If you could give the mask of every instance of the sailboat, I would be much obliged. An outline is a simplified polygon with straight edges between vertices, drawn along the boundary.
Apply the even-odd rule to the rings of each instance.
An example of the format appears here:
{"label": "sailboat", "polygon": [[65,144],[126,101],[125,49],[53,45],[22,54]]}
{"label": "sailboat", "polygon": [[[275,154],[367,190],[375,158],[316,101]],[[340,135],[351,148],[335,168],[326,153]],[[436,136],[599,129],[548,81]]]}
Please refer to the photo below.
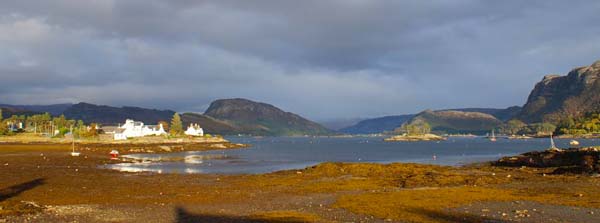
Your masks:
{"label": "sailboat", "polygon": [[77,157],[81,154],[80,153],[75,151],[75,145],[74,140],[73,127],[71,126],[70,130],[72,138],[72,149],[71,156],[76,157]]}
{"label": "sailboat", "polygon": [[558,149],[555,144],[554,140],[553,139],[553,135],[551,132],[550,137],[550,141],[551,145],[550,149]]}
{"label": "sailboat", "polygon": [[496,137],[495,136],[494,129],[492,129],[491,136],[489,137],[490,141],[494,142],[497,141]]}

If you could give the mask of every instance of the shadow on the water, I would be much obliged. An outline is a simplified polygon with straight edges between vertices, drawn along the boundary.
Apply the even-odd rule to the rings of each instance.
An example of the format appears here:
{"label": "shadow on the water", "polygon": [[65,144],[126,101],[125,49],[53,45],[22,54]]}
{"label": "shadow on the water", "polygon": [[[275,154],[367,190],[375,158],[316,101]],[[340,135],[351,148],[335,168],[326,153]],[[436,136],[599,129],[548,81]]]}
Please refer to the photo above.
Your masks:
{"label": "shadow on the water", "polygon": [[183,223],[206,222],[229,223],[300,223],[304,221],[290,220],[272,220],[256,218],[251,217],[237,216],[216,215],[210,214],[195,214],[191,213],[180,207],[176,207],[176,223]]}
{"label": "shadow on the water", "polygon": [[0,202],[1,202],[15,196],[17,196],[23,192],[32,189],[45,183],[45,179],[43,178],[38,178],[33,180],[19,184],[5,188],[0,190]]}
{"label": "shadow on the water", "polygon": [[488,223],[506,223],[511,222],[506,220],[489,217],[480,216],[475,214],[465,213],[448,212],[428,210],[424,209],[413,209],[413,213],[416,213],[422,215],[440,222],[451,222],[474,223],[479,223],[483,222]]}

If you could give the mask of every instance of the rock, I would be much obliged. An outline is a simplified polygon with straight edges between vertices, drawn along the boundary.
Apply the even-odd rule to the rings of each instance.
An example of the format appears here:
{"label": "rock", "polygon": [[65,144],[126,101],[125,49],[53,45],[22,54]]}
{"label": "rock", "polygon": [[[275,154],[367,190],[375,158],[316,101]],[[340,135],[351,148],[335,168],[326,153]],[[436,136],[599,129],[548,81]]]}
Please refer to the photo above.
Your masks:
{"label": "rock", "polygon": [[583,148],[579,149],[557,150],[536,151],[530,152],[515,156],[509,157],[504,157],[495,162],[493,165],[502,166],[522,167],[520,166],[548,168],[549,167],[560,167],[553,173],[591,173],[600,171],[599,156],[600,158],[600,151],[588,148]]}
{"label": "rock", "polygon": [[409,142],[414,141],[440,141],[447,140],[446,138],[432,134],[426,134],[422,135],[398,135],[394,136],[384,139],[384,141],[405,141]]}
{"label": "rock", "polygon": [[171,152],[172,151],[170,147],[168,146],[159,146],[160,149],[166,152]]}
{"label": "rock", "polygon": [[219,148],[223,149],[227,148],[225,145],[221,144],[214,144],[209,147],[215,148]]}

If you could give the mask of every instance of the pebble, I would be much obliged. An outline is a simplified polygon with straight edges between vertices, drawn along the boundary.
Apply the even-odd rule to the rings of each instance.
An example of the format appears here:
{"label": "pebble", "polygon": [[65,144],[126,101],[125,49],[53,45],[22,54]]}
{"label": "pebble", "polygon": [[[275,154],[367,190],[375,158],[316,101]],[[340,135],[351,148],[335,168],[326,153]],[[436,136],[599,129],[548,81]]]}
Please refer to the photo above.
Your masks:
{"label": "pebble", "polygon": [[526,209],[522,210],[516,210],[513,212],[517,215],[513,216],[516,218],[523,217],[530,217],[529,211]]}

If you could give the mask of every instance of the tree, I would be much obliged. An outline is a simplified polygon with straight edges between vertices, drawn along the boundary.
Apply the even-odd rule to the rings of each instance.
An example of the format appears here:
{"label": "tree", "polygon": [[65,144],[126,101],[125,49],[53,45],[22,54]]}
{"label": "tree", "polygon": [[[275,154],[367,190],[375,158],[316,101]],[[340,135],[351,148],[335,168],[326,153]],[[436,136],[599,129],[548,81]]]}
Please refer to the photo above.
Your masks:
{"label": "tree", "polygon": [[183,134],[183,126],[180,115],[177,113],[176,112],[173,116],[172,121],[171,119],[170,131],[169,131],[171,135],[176,136]]}
{"label": "tree", "polygon": [[520,131],[524,129],[524,128],[528,126],[523,122],[519,120],[514,119],[507,122],[505,130],[506,130],[506,133],[513,135],[517,134]]}
{"label": "tree", "polygon": [[3,119],[2,110],[1,108],[0,111],[0,135],[6,135],[8,132],[8,128],[6,124]]}
{"label": "tree", "polygon": [[408,135],[420,135],[429,134],[431,131],[431,126],[426,122],[422,121],[418,120],[420,121],[415,121],[409,124],[410,123],[405,123],[400,127],[395,130],[395,132],[400,134],[404,133]]}

